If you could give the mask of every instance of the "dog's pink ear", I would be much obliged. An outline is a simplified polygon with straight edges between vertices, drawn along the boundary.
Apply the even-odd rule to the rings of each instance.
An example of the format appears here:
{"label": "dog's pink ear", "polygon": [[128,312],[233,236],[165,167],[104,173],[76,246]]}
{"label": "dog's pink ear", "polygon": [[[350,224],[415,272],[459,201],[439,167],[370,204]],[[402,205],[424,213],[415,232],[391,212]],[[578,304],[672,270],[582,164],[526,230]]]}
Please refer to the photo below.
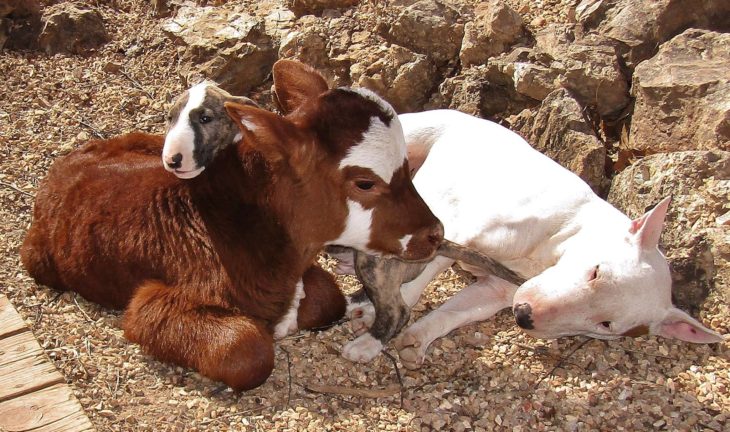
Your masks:
{"label": "dog's pink ear", "polygon": [[705,327],[696,320],[684,312],[673,306],[662,321],[658,325],[653,333],[668,338],[673,338],[693,343],[715,343],[724,341],[724,337],[717,333]]}
{"label": "dog's pink ear", "polygon": [[671,197],[667,197],[660,202],[651,210],[646,213],[641,217],[632,221],[630,229],[631,233],[637,236],[639,245],[643,248],[648,249],[656,248],[659,242],[663,225],[667,212]]}

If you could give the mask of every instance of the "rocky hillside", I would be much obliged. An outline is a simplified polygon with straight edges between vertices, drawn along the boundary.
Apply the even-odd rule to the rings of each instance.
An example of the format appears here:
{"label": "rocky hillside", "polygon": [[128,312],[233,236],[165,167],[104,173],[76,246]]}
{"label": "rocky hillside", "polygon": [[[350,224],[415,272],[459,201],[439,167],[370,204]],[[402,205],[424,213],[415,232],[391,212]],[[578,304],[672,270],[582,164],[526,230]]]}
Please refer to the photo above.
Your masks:
{"label": "rocky hillside", "polygon": [[[730,333],[730,76],[730,1],[724,0],[419,0],[273,0],[255,1],[113,0],[107,1],[7,0],[0,2],[0,97],[1,189],[4,250],[0,280],[17,306],[47,336],[40,336],[52,350],[59,337],[28,305],[45,304],[52,293],[37,294],[17,262],[17,250],[30,217],[33,190],[53,159],[90,138],[105,137],[138,129],[162,133],[165,112],[172,98],[201,78],[213,79],[231,92],[249,95],[270,107],[270,66],[279,58],[296,58],[318,68],[334,84],[370,88],[389,100],[400,113],[449,107],[496,121],[522,134],[533,146],[584,178],[594,190],[631,216],[638,216],[667,195],[673,198],[662,243],[673,268],[675,302],[721,333]],[[530,420],[512,422],[472,400],[459,409],[438,407],[444,413],[458,413],[442,424],[436,418],[415,422],[427,428],[448,425],[455,429],[518,425],[537,419],[535,425],[581,430],[608,424],[590,422],[586,413],[603,402],[589,400],[583,415],[552,407]],[[691,424],[688,413],[673,417],[662,410],[646,424],[620,415],[614,420],[627,429],[702,427],[718,430],[716,417],[730,413],[727,393],[710,407],[693,402],[687,406],[701,414]],[[79,396],[86,408],[109,412],[117,393],[90,386]],[[94,308],[92,316],[111,320],[91,341],[114,340],[139,365],[142,357],[114,334],[115,316]],[[68,363],[58,347],[58,366],[81,387],[90,374]],[[116,416],[94,416],[96,422],[109,428]],[[113,362],[97,365],[104,374],[124,365]],[[504,338],[504,346],[514,346],[514,331]],[[411,409],[420,415],[435,411],[427,406]],[[74,305],[66,294],[56,304]],[[691,377],[679,381],[691,391]],[[656,373],[665,382],[669,368]],[[39,308],[53,315],[56,305]],[[360,384],[379,380],[368,374]],[[208,424],[213,423],[210,411],[203,411]],[[83,334],[67,344],[82,344]],[[728,369],[720,369],[726,384]],[[617,406],[603,407],[613,414]],[[156,397],[173,399],[163,392]]]}

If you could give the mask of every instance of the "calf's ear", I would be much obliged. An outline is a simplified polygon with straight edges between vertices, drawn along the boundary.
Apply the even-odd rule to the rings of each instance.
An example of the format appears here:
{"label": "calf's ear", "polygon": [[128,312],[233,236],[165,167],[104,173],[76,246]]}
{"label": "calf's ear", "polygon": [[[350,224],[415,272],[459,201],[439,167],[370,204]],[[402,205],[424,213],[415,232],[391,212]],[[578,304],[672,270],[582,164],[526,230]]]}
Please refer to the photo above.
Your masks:
{"label": "calf's ear", "polygon": [[225,102],[225,108],[228,114],[241,130],[244,138],[244,142],[247,147],[260,152],[269,162],[275,162],[288,158],[291,151],[289,141],[297,140],[298,129],[290,121],[279,115],[254,106],[244,105],[234,102]]}
{"label": "calf's ear", "polygon": [[643,248],[648,249],[656,248],[658,244],[671,197],[667,197],[661,201],[651,210],[647,212],[641,217],[632,221],[630,229],[631,233],[636,235],[639,243]]}
{"label": "calf's ear", "polygon": [[231,97],[228,101],[237,103],[241,105],[247,105],[255,107],[260,107],[258,104],[251,99],[243,96],[231,96]]}
{"label": "calf's ear", "polygon": [[653,327],[652,333],[669,338],[674,338],[693,343],[713,343],[722,342],[725,338],[721,335],[707,328],[686,313],[672,306],[662,321]]}
{"label": "calf's ear", "polygon": [[309,66],[299,62],[291,60],[282,59],[276,62],[273,67],[272,72],[274,83],[272,87],[275,102],[285,115],[295,110],[307,100],[314,98],[327,91],[329,87],[322,75]]}

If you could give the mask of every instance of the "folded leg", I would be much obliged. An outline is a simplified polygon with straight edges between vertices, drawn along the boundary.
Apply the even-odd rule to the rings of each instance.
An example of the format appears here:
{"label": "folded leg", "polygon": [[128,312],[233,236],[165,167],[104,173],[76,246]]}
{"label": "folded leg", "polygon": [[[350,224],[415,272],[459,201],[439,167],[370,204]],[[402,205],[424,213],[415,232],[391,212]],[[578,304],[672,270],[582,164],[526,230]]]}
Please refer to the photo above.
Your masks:
{"label": "folded leg", "polygon": [[223,382],[236,390],[251,389],[265,382],[274,367],[274,350],[273,339],[267,325],[263,321],[215,306],[194,303],[184,295],[183,291],[155,281],[150,281],[142,285],[136,292],[125,312],[122,324],[127,339],[140,344],[144,351],[161,360],[196,369],[202,374],[212,379]]}
{"label": "folded leg", "polygon": [[336,322],[344,316],[346,304],[345,298],[343,294],[332,275],[317,265],[312,265],[304,274],[302,278],[304,286],[305,297],[300,302],[297,319],[298,329],[309,329],[327,326]]}
{"label": "folded leg", "polygon": [[[343,348],[343,357],[355,362],[369,362],[381,351],[383,347],[402,327],[407,321],[410,310],[416,302],[427,285],[434,277],[452,264],[454,260],[438,257],[425,266],[407,268],[407,266],[419,266],[415,264],[409,264],[404,268],[390,268],[394,266],[399,266],[397,262],[378,261],[374,264],[380,266],[372,274],[362,275],[362,270],[359,265],[358,276],[373,279],[368,282],[363,280],[368,296],[372,298],[375,305],[361,296],[357,297],[360,303],[358,317],[352,320],[353,329],[361,334]],[[356,308],[352,300],[348,307],[352,314]],[[402,280],[411,280],[406,283],[397,288]],[[412,275],[408,271],[416,269]],[[391,276],[396,279],[390,281]]]}
{"label": "folded leg", "polygon": [[[408,308],[412,308],[416,304],[424,290],[433,279],[442,272],[447,269],[454,263],[453,259],[437,256],[434,260],[430,262],[418,276],[409,282],[403,284],[400,289],[403,300]],[[348,298],[347,311],[347,315],[351,322],[351,326],[356,335],[361,335],[369,329],[375,320],[375,309],[364,290],[354,294]]]}
{"label": "folded leg", "polygon": [[403,365],[410,369],[417,369],[423,362],[426,351],[434,340],[447,334],[453,330],[473,322],[486,320],[496,314],[499,310],[511,306],[514,294],[518,287],[494,276],[487,276],[476,279],[477,281],[461,290],[441,306],[416,322],[406,329],[396,341],[396,347]]}

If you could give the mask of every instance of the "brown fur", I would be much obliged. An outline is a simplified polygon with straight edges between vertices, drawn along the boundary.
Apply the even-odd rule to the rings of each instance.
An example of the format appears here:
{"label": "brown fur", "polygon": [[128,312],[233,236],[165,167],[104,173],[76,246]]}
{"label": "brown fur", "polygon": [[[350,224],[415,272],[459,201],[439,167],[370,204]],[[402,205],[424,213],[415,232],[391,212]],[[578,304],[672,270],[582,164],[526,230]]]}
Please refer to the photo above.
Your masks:
{"label": "brown fur", "polygon": [[[333,279],[311,264],[325,242],[336,238],[344,228],[347,211],[346,198],[349,187],[338,167],[338,154],[307,124],[321,123],[321,117],[344,117],[335,100],[318,107],[317,92],[313,92],[307,109],[289,119],[250,106],[226,104],[227,111],[239,126],[243,120],[254,130],[245,129],[242,143],[222,148],[204,174],[190,180],[180,180],[159,167],[163,137],[135,133],[104,141],[94,141],[56,161],[39,189],[34,210],[34,220],[21,249],[22,263],[37,282],[59,289],[76,291],[90,300],[109,307],[126,308],[122,325],[126,336],[157,358],[198,369],[201,373],[238,389],[248,389],[263,383],[273,370],[273,329],[288,311],[299,279],[304,279],[306,296],[301,303],[301,326],[319,326],[338,319],[344,312],[344,300]],[[351,100],[345,99],[344,115],[362,116],[362,111],[352,110]],[[419,219],[433,225],[439,223],[430,213]],[[277,88],[288,89],[288,82],[274,76]],[[347,141],[337,144],[346,150]]]}

